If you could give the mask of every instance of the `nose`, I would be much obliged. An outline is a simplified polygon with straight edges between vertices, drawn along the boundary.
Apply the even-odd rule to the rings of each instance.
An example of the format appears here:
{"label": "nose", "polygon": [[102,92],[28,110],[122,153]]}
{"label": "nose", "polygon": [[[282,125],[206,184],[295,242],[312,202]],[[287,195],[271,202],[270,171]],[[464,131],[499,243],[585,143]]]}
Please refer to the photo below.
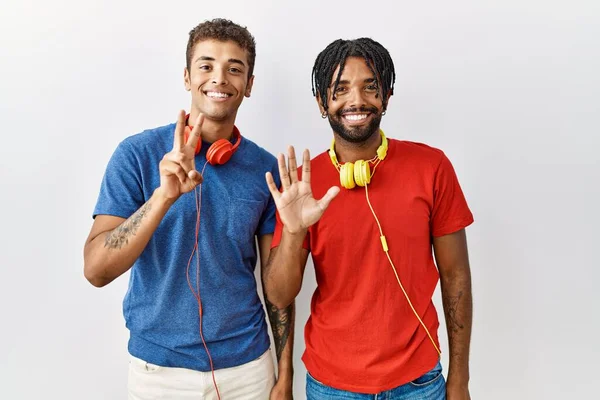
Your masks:
{"label": "nose", "polygon": [[351,108],[360,108],[366,106],[367,103],[364,96],[364,91],[359,87],[352,89],[349,94],[348,102],[348,106]]}
{"label": "nose", "polygon": [[226,74],[224,70],[215,68],[213,71],[214,71],[214,73],[212,79],[212,83],[215,85],[224,85],[228,84]]}

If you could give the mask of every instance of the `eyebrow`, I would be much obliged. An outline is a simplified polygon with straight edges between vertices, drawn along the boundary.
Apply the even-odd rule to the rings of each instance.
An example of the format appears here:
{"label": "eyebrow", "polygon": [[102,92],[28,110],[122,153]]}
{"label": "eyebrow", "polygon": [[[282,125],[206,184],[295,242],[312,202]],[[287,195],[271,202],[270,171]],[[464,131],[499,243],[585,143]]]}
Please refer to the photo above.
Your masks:
{"label": "eyebrow", "polygon": [[[370,83],[377,82],[375,78],[368,78],[364,80],[363,83]],[[339,85],[346,85],[350,84],[350,81],[346,80],[340,80],[338,84]],[[334,81],[331,86],[332,86],[332,88],[335,83],[335,81]]]}
{"label": "eyebrow", "polygon": [[233,63],[241,64],[241,65],[245,66],[245,64],[242,60],[231,58],[228,61],[228,62]]}
{"label": "eyebrow", "polygon": [[[202,61],[215,61],[215,58],[208,56],[199,56],[195,61],[195,62]],[[233,58],[231,58],[227,61],[230,63],[235,63],[243,65],[241,66],[246,66],[244,62],[241,60]]]}

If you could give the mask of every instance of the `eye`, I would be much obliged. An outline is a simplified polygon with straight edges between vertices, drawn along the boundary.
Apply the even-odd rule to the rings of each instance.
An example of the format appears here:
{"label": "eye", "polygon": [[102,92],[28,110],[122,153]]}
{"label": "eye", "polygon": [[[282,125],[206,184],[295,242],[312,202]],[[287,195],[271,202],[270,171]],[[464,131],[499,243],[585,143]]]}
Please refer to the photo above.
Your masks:
{"label": "eye", "polygon": [[340,86],[338,86],[335,91],[335,93],[344,93],[346,91],[346,87]]}
{"label": "eye", "polygon": [[365,90],[368,92],[378,92],[378,85],[375,83],[374,83],[367,86],[366,86]]}
{"label": "eye", "polygon": [[232,67],[231,69],[230,67],[230,72],[235,73],[233,74],[238,74],[243,72],[238,68],[234,67]]}
{"label": "eye", "polygon": [[201,70],[207,71],[211,69],[210,65],[202,64],[204,65],[200,65],[199,68]]}

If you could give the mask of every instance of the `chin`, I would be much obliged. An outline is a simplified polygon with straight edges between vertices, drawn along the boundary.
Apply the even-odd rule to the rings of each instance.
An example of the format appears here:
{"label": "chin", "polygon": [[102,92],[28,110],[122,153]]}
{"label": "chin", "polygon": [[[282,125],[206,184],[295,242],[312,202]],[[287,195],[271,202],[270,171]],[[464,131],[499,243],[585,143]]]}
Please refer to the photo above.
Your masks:
{"label": "chin", "polygon": [[367,132],[353,133],[349,134],[349,133],[350,132],[347,131],[343,132],[338,132],[339,135],[345,140],[349,142],[356,143],[361,143],[366,141],[372,136],[374,132]]}
{"label": "chin", "polygon": [[216,109],[208,110],[205,109],[200,111],[206,116],[204,117],[215,121],[221,121],[225,120],[229,118],[231,114],[228,110],[214,110]]}
{"label": "chin", "polygon": [[362,126],[349,126],[338,120],[334,120],[330,116],[329,121],[332,128],[343,140],[353,143],[361,143],[367,141],[372,136],[379,131],[380,122],[381,118],[374,118],[369,124]]}

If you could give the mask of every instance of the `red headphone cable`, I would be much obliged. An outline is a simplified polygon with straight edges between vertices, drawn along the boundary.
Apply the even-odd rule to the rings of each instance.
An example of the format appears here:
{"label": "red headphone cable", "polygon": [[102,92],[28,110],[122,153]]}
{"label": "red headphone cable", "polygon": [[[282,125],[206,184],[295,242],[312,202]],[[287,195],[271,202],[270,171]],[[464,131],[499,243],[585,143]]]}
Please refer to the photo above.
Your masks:
{"label": "red headphone cable", "polygon": [[[195,231],[195,242],[186,270],[186,275],[189,287],[198,303],[199,321],[199,331],[202,342],[209,359],[213,383],[217,394],[217,398],[221,400],[220,393],[216,382],[213,362],[205,340],[203,334],[202,323],[203,313],[200,292],[200,261],[198,247],[200,223],[201,196],[202,194],[202,182],[200,185],[200,189],[198,192],[198,187],[194,187],[194,194],[196,205],[197,215]],[[196,253],[196,290],[194,290],[190,280],[189,272],[194,253]],[[204,176],[204,171],[208,162],[207,160],[202,170],[202,176]]]}

